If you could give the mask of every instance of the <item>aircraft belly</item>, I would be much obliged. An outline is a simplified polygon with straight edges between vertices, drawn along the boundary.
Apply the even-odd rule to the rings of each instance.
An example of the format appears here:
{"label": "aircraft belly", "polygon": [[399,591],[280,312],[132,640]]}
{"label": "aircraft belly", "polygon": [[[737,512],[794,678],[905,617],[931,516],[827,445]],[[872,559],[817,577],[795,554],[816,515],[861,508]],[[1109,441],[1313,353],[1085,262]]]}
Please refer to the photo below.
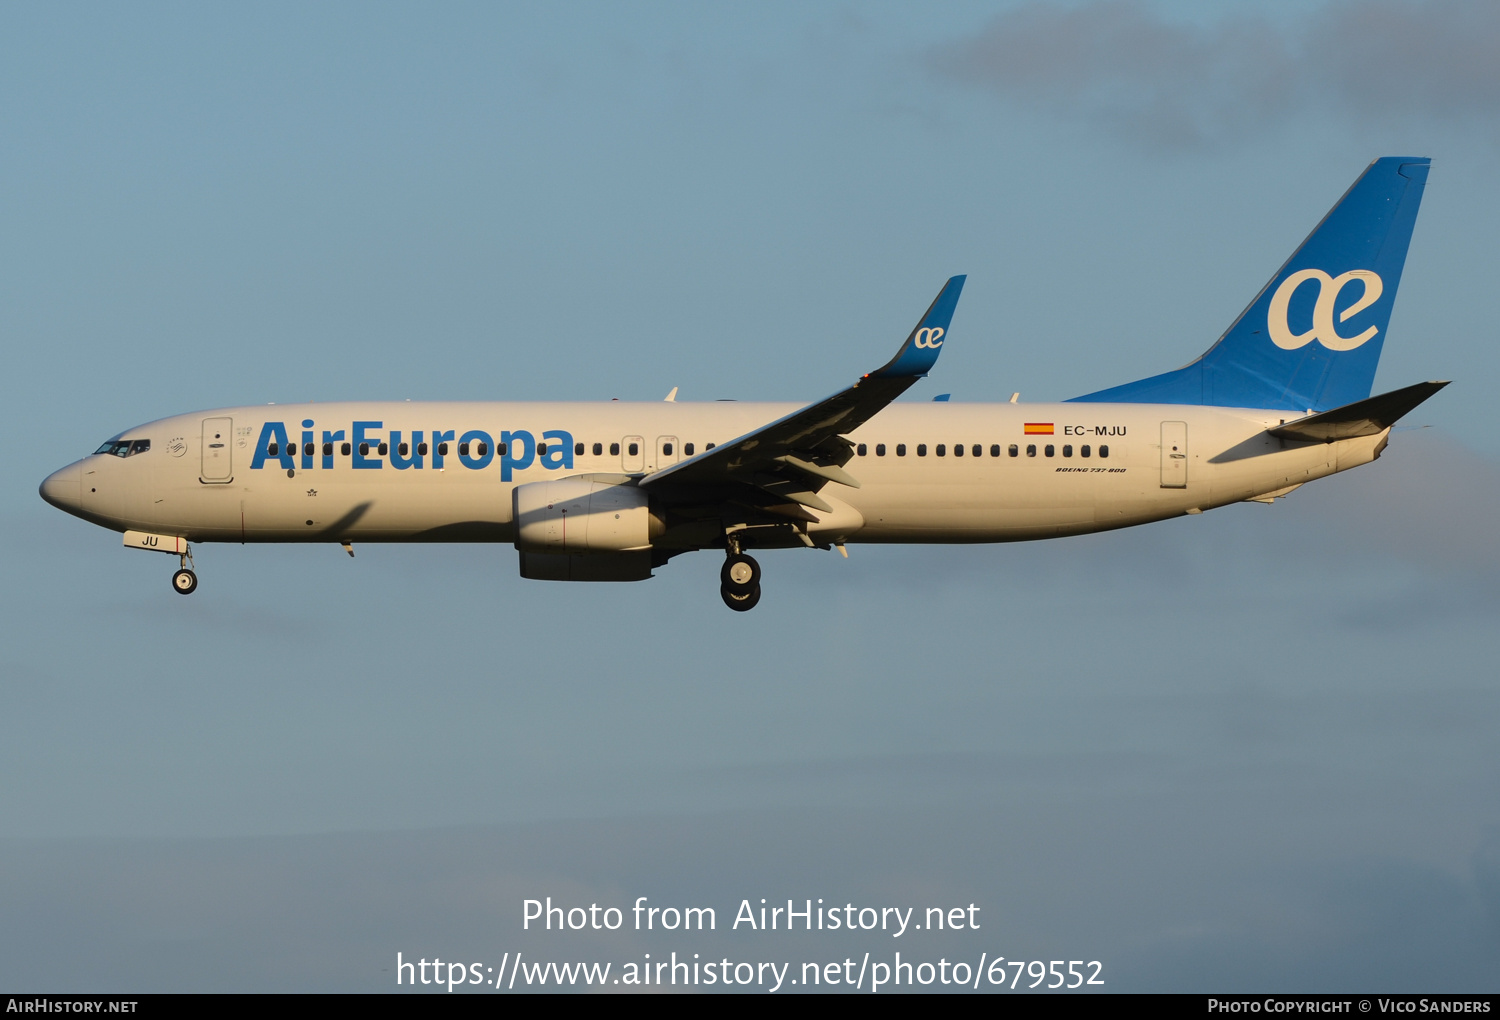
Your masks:
{"label": "aircraft belly", "polygon": [[863,542],[1001,542],[1079,533],[1095,530],[1096,510],[1089,479],[1068,479],[1078,485],[1060,485],[1049,479],[1043,483],[994,482],[967,484],[866,486],[856,504],[866,521],[856,540]]}
{"label": "aircraft belly", "polygon": [[168,513],[159,527],[173,527],[199,541],[274,542],[391,541],[512,542],[508,489],[491,478],[434,472],[418,477],[395,475],[375,479],[357,478],[346,472],[331,473],[310,471],[288,478],[283,475],[260,476],[250,485],[200,486],[177,494],[170,502],[191,508],[184,513]]}

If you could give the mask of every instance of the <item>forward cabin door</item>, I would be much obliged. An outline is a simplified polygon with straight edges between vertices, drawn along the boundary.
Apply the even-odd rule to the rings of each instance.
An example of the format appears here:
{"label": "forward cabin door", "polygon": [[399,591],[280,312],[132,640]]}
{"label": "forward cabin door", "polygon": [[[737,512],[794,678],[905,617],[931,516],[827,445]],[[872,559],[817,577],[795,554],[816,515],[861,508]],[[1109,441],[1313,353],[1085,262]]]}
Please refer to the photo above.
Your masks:
{"label": "forward cabin door", "polygon": [[201,466],[201,481],[212,483],[226,483],[232,480],[232,448],[233,420],[228,417],[217,417],[202,420]]}
{"label": "forward cabin door", "polygon": [[1187,484],[1187,423],[1179,421],[1169,421],[1161,423],[1161,488],[1185,488]]}

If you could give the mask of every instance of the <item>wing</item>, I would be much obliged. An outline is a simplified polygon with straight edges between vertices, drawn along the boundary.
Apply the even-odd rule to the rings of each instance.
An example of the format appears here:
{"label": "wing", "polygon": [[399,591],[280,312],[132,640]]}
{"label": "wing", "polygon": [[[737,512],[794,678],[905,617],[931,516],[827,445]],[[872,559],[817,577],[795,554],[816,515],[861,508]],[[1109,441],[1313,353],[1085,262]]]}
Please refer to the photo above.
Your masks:
{"label": "wing", "polygon": [[771,518],[817,521],[804,507],[831,512],[832,507],[816,493],[830,481],[858,488],[859,482],[842,469],[853,455],[853,446],[844,436],[874,416],[931,369],[939,356],[966,276],[949,279],[891,361],[841,391],[738,438],[642,479],[639,484],[668,504],[702,506],[727,502]]}

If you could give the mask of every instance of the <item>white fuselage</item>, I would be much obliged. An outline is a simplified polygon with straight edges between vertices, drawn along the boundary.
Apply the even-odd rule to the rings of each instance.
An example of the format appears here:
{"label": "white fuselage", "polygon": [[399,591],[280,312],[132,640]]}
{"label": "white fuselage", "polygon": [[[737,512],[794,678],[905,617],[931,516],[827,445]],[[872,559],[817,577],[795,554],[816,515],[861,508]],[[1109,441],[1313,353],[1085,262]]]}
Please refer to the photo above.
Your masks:
{"label": "white fuselage", "polygon": [[[514,541],[511,491],[516,485],[580,474],[644,475],[750,432],[801,405],[758,403],[359,403],[235,407],[162,419],[122,433],[121,440],[149,440],[149,449],[133,456],[93,455],[54,474],[43,486],[49,499],[102,526],[202,542],[375,541]],[[829,542],[992,542],[1035,539],[1119,528],[1251,499],[1368,462],[1380,455],[1388,433],[1324,444],[1278,440],[1264,430],[1305,413],[1140,403],[979,404],[906,402],[891,405],[848,436],[859,451],[844,468],[861,486],[827,485],[819,493],[833,511],[811,510],[820,521],[806,530],[823,545]],[[267,456],[268,422],[284,425],[275,456]]]}

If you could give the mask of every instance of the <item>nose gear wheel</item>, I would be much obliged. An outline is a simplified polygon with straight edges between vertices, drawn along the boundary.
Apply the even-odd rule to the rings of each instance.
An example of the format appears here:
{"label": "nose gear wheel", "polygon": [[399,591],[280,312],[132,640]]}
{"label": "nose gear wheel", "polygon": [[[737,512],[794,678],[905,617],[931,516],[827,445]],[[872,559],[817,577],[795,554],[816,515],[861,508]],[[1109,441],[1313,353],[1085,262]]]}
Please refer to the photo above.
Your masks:
{"label": "nose gear wheel", "polygon": [[172,585],[174,590],[183,595],[190,595],[196,590],[198,583],[196,575],[190,567],[192,563],[192,555],[191,546],[184,544],[182,551],[179,555],[180,569],[172,576]]}

